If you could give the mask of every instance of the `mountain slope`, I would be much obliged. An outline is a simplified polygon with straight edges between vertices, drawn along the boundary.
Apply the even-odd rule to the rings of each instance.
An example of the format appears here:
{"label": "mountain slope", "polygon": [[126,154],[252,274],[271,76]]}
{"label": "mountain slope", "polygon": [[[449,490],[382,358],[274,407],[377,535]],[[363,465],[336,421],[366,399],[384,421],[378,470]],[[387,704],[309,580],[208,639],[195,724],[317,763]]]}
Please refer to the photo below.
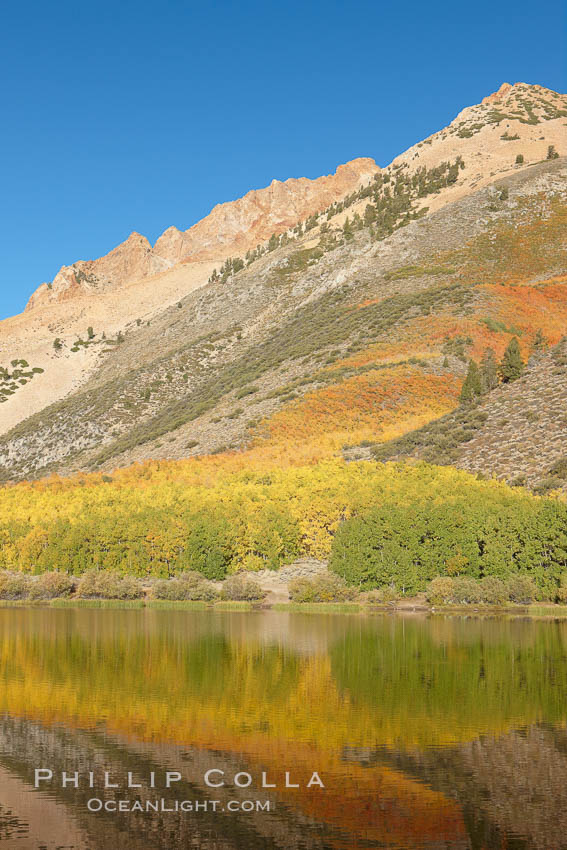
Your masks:
{"label": "mountain slope", "polygon": [[[346,441],[393,436],[454,409],[466,365],[461,357],[490,345],[500,353],[511,337],[511,323],[527,347],[540,326],[555,343],[567,321],[566,281],[549,277],[565,275],[566,161],[557,160],[524,170],[494,189],[486,188],[423,219],[415,219],[380,242],[364,227],[329,250],[310,247],[311,233],[264,256],[225,283],[216,282],[199,289],[147,325],[134,328],[111,347],[96,375],[76,394],[19,425],[0,442],[0,455],[9,475],[26,476],[86,468],[110,468],[151,457],[179,457],[254,443],[257,447],[317,445],[319,451],[336,451]],[[508,285],[517,267],[524,277],[522,285]],[[496,238],[507,247],[493,254],[490,248]],[[498,201],[504,184],[508,190],[508,200]],[[539,312],[535,313],[530,297],[539,297]]]}
{"label": "mountain slope", "polygon": [[[415,459],[440,464],[451,464],[477,474],[502,479],[515,486],[526,485],[540,492],[567,487],[567,336],[548,352],[531,357],[524,375],[512,383],[502,384],[479,400],[478,404],[461,406],[443,417],[390,442],[348,450],[348,459],[375,458],[382,461]],[[559,285],[565,286],[566,278]]]}
{"label": "mountain slope", "polygon": [[[251,247],[270,236],[276,227],[284,228],[324,207],[367,182],[378,170],[371,160],[357,160],[338,168],[336,174],[313,181],[303,179],[271,184],[267,189],[249,193],[243,199],[216,207],[208,217],[183,234],[173,228],[166,231],[153,248],[143,236],[135,233],[105,256],[95,261],[82,261],[62,268],[52,283],[43,285],[32,295],[25,313],[0,322],[0,365],[8,366],[12,359],[21,358],[43,371],[41,379],[36,377],[33,387],[20,384],[18,392],[4,398],[0,420],[0,434],[39,410],[75,391],[96,372],[104,358],[100,342],[103,337],[112,338],[148,321],[205,283],[215,266],[219,266],[228,254]],[[81,345],[90,326],[96,336],[92,345]],[[61,339],[62,349],[54,351],[55,339]],[[79,351],[72,350],[79,340]]]}
{"label": "mountain slope", "polygon": [[524,484],[543,490],[567,486],[567,340],[564,339],[552,352],[537,359],[522,378],[507,386],[502,386],[479,408],[487,417],[478,433],[463,446],[457,465],[473,472],[481,472],[505,479],[517,485]]}
{"label": "mountain slope", "polygon": [[[63,269],[56,287],[41,289],[25,314],[0,324],[0,361],[6,364],[0,385],[0,457],[4,480],[87,469],[109,469],[147,458],[174,458],[246,447],[257,453],[296,453],[320,457],[362,440],[385,441],[455,409],[468,355],[478,357],[489,344],[499,354],[515,332],[526,351],[539,328],[555,345],[567,330],[565,247],[566,161],[554,155],[564,147],[567,97],[522,84],[502,89],[380,171],[371,160],[355,160],[330,177],[277,184],[220,207],[184,234],[170,227],[153,248],[137,233],[103,259]],[[225,262],[218,273],[221,259],[241,253],[241,262]],[[518,142],[525,160],[516,163]]]}

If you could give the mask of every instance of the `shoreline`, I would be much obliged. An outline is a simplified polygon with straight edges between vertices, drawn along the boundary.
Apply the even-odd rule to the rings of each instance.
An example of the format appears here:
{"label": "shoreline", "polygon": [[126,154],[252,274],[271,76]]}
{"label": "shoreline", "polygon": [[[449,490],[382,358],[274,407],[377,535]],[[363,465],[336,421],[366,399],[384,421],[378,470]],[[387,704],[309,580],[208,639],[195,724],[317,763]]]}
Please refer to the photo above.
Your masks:
{"label": "shoreline", "polygon": [[193,601],[93,599],[72,599],[56,598],[44,600],[0,600],[0,609],[80,609],[103,610],[141,610],[231,612],[263,612],[317,614],[385,614],[433,616],[440,614],[510,616],[551,619],[567,619],[567,605],[538,603],[524,605],[512,604],[503,606],[491,605],[428,605],[419,600],[413,605],[409,600],[402,604],[369,605],[355,602],[296,603],[292,602],[259,603],[230,601],[219,601],[212,603]]}

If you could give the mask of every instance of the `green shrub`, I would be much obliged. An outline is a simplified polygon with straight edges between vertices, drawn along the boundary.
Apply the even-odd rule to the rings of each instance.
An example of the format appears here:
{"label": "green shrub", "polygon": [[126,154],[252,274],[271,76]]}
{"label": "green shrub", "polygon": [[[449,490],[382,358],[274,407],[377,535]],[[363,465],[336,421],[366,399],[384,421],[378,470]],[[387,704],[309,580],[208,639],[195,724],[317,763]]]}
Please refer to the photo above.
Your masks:
{"label": "green shrub", "polygon": [[29,592],[30,582],[30,578],[22,574],[15,574],[3,571],[0,575],[0,599],[15,600],[27,598]]}
{"label": "green shrub", "polygon": [[381,605],[394,603],[399,599],[399,595],[396,590],[396,589],[390,586],[386,586],[381,588],[369,591],[364,594],[364,600],[368,605],[377,604]]}
{"label": "green shrub", "polygon": [[255,393],[259,390],[257,386],[248,386],[241,389],[237,391],[236,396],[237,399],[240,399]]}
{"label": "green shrub", "polygon": [[29,597],[35,599],[44,599],[66,597],[73,593],[75,586],[75,582],[72,577],[66,573],[57,571],[43,573],[36,581],[30,584]]}
{"label": "green shrub", "polygon": [[204,578],[202,574],[192,571],[188,571],[183,573],[177,578],[169,580],[158,581],[153,588],[153,596],[157,599],[176,601],[182,600],[201,601],[212,601],[219,596],[213,584]]}
{"label": "green shrub", "polygon": [[477,604],[483,601],[481,593],[480,583],[470,578],[463,576],[453,578],[453,602],[456,604]]}
{"label": "green shrub", "polygon": [[493,576],[486,576],[479,583],[481,597],[481,601],[488,604],[503,605],[508,599],[508,594],[506,584],[499,579]]}
{"label": "green shrub", "polygon": [[556,598],[558,602],[563,604],[567,603],[567,574],[562,574],[560,582],[557,592]]}
{"label": "green shrub", "polygon": [[537,495],[544,495],[552,491],[561,487],[561,481],[556,477],[552,476],[548,476],[541,479],[531,486],[531,488],[533,493]]}
{"label": "green shrub", "polygon": [[426,597],[429,602],[436,605],[502,604],[509,599],[508,589],[504,582],[493,576],[488,576],[479,581],[463,576],[459,577],[439,576],[432,580],[426,590]]}
{"label": "green shrub", "polygon": [[239,407],[240,408],[237,408],[227,415],[226,419],[234,419],[239,417],[244,411],[244,409]]}
{"label": "green shrub", "polygon": [[221,599],[233,601],[258,601],[262,599],[266,596],[266,591],[263,590],[259,583],[247,577],[240,572],[230,577],[224,582],[221,593]]}
{"label": "green shrub", "polygon": [[77,596],[85,598],[121,599],[136,599],[143,596],[143,590],[139,582],[131,576],[121,574],[112,570],[88,570],[81,578],[77,587]]}
{"label": "green shrub", "polygon": [[567,479],[567,457],[561,457],[550,467],[548,471],[550,476],[554,476],[563,480]]}
{"label": "green shrub", "polygon": [[450,604],[454,598],[454,583],[452,578],[447,576],[438,576],[432,580],[426,590],[426,598],[428,602],[435,605]]}
{"label": "green shrub", "polygon": [[291,581],[288,588],[291,600],[295,602],[313,603],[324,602],[340,602],[354,600],[358,594],[356,588],[348,587],[343,578],[332,574],[327,575],[319,575],[312,578],[298,578]]}
{"label": "green shrub", "polygon": [[506,583],[506,588],[510,601],[520,604],[528,604],[534,601],[537,596],[537,589],[531,577],[524,575],[517,575],[509,578]]}

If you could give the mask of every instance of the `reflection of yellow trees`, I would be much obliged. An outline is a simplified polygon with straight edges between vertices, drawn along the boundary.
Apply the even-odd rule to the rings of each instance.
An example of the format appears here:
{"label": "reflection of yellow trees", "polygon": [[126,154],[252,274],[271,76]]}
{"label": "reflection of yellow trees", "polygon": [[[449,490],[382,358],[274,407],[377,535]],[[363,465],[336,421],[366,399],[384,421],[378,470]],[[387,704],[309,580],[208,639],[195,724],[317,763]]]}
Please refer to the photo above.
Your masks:
{"label": "reflection of yellow trees", "polygon": [[13,611],[5,622],[0,651],[0,710],[88,726],[104,721],[113,730],[143,738],[234,749],[253,741],[265,747],[275,743],[313,747],[318,751],[340,754],[344,747],[415,748],[446,745],[541,720],[558,723],[565,715],[567,688],[558,681],[556,670],[564,669],[567,658],[565,643],[567,625],[550,629],[543,624],[502,624],[491,635],[490,629],[461,635],[458,623],[433,635],[427,622],[355,620],[327,653],[302,655],[281,646],[231,640],[221,632],[197,634],[179,632],[152,636],[141,631],[111,636],[50,632],[56,612],[44,612],[46,629],[17,635],[8,626],[21,612]]}

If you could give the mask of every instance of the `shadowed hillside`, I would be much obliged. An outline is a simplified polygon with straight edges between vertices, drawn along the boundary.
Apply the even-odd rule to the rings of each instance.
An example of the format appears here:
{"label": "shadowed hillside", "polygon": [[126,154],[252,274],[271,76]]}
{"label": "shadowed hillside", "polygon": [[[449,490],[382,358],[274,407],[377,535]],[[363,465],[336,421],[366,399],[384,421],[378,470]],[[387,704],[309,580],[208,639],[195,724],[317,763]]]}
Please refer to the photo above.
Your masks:
{"label": "shadowed hillside", "polygon": [[527,485],[539,492],[567,487],[567,339],[563,339],[547,353],[532,357],[524,374],[513,383],[500,385],[477,404],[464,404],[449,414],[401,437],[385,443],[350,450],[346,453],[350,460],[372,457],[382,461],[391,460],[418,459],[438,464],[452,464],[472,472],[506,480],[514,486]]}

